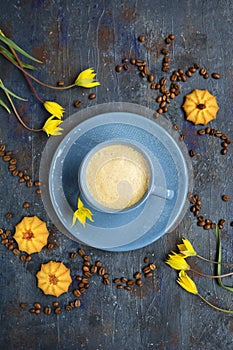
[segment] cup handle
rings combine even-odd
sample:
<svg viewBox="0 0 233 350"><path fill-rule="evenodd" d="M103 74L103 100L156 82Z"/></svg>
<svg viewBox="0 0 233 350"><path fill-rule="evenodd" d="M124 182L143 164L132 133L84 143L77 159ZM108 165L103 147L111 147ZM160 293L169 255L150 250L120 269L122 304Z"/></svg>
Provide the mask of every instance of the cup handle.
<svg viewBox="0 0 233 350"><path fill-rule="evenodd" d="M164 188L160 186L156 186L154 185L153 189L152 187L151 195L152 195L162 198L170 200L174 197L174 191L169 189Z"/></svg>

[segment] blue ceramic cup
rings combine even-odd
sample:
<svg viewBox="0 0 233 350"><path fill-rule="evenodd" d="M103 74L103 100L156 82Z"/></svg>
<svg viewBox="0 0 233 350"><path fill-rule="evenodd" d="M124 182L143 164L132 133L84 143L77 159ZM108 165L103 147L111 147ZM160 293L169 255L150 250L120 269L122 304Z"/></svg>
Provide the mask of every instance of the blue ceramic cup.
<svg viewBox="0 0 233 350"><path fill-rule="evenodd" d="M138 142L126 139L112 139L107 141L100 143L91 150L84 158L80 166L78 177L80 192L83 198L89 206L101 212L110 213L117 213L124 214L143 205L151 195L160 197L169 200L173 198L174 194L173 190L167 189L155 182L155 170L149 151L142 145ZM98 179L101 179L101 182L97 183Z"/></svg>

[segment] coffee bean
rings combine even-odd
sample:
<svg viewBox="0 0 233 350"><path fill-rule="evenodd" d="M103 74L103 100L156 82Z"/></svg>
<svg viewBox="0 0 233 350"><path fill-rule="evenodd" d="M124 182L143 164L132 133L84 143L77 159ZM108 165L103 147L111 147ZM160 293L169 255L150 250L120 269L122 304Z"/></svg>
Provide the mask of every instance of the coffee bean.
<svg viewBox="0 0 233 350"><path fill-rule="evenodd" d="M44 312L46 315L50 315L52 310L51 309L51 308L47 306L47 307L44 308Z"/></svg>
<svg viewBox="0 0 233 350"><path fill-rule="evenodd" d="M4 157L3 155L3 160L6 162L10 161L11 157L10 159L10 156L5 155Z"/></svg>
<svg viewBox="0 0 233 350"><path fill-rule="evenodd" d="M161 50L161 52L163 55L167 55L169 52L169 50L164 48Z"/></svg>
<svg viewBox="0 0 233 350"><path fill-rule="evenodd" d="M26 256L25 255L21 255L20 258L22 262L26 262Z"/></svg>
<svg viewBox="0 0 233 350"><path fill-rule="evenodd" d="M90 101L91 100L92 100L96 98L96 94L95 93L91 93L91 95L90 93L88 97Z"/></svg>
<svg viewBox="0 0 233 350"><path fill-rule="evenodd" d="M136 61L134 58L131 58L130 61L131 64L135 65Z"/></svg>
<svg viewBox="0 0 233 350"><path fill-rule="evenodd" d="M4 239L0 242L4 245L8 243L8 239Z"/></svg>
<svg viewBox="0 0 233 350"><path fill-rule="evenodd" d="M84 275L89 278L92 277L92 273L90 271L86 271L85 270Z"/></svg>
<svg viewBox="0 0 233 350"><path fill-rule="evenodd" d="M200 135L204 135L206 133L205 130L206 129L200 129L200 131L199 129L197 133Z"/></svg>
<svg viewBox="0 0 233 350"><path fill-rule="evenodd" d="M197 227L198 226L202 227L205 226L205 222L203 221L198 221L197 223Z"/></svg>
<svg viewBox="0 0 233 350"><path fill-rule="evenodd" d="M212 78L216 79L220 79L221 78L220 74L217 73L213 73L211 74Z"/></svg>
<svg viewBox="0 0 233 350"><path fill-rule="evenodd" d="M21 301L20 306L23 310L24 309L28 306L27 305L26 303L22 303Z"/></svg>
<svg viewBox="0 0 233 350"><path fill-rule="evenodd" d="M170 40L174 40L175 39L175 35L173 34L169 34L169 36Z"/></svg>
<svg viewBox="0 0 233 350"><path fill-rule="evenodd" d="M28 262L30 262L32 258L29 254L28 257L27 255L25 261Z"/></svg>
<svg viewBox="0 0 233 350"><path fill-rule="evenodd" d="M188 69L191 73L195 73L196 72L196 68L195 67L191 67Z"/></svg>
<svg viewBox="0 0 233 350"><path fill-rule="evenodd" d="M226 224L226 220L222 219L220 219L218 223L220 225L224 226Z"/></svg>
<svg viewBox="0 0 233 350"><path fill-rule="evenodd" d="M11 212L7 212L5 215L5 216L7 219L12 218L13 214Z"/></svg>
<svg viewBox="0 0 233 350"><path fill-rule="evenodd" d="M78 100L74 102L74 107L79 108L81 106L82 102L79 100Z"/></svg>
<svg viewBox="0 0 233 350"><path fill-rule="evenodd" d="M152 271L156 269L156 265L152 263L149 265L150 269L151 271L152 269Z"/></svg>
<svg viewBox="0 0 233 350"><path fill-rule="evenodd" d="M103 284L105 285L109 285L110 283L109 279L103 279Z"/></svg>
<svg viewBox="0 0 233 350"><path fill-rule="evenodd" d="M15 248L14 247L13 252L15 255L19 255L20 253L21 252L17 249Z"/></svg>
<svg viewBox="0 0 233 350"><path fill-rule="evenodd" d="M31 313L35 313L36 310L33 308L32 308L28 311Z"/></svg>
<svg viewBox="0 0 233 350"><path fill-rule="evenodd" d="M147 266L142 269L142 270L144 274L149 273L150 272L150 268L151 267Z"/></svg>
<svg viewBox="0 0 233 350"><path fill-rule="evenodd" d="M148 80L149 82L153 82L154 80L154 75L153 74L149 74L148 76Z"/></svg>
<svg viewBox="0 0 233 350"><path fill-rule="evenodd" d="M35 301L34 306L36 309L41 309L41 304L37 302L36 303Z"/></svg>
<svg viewBox="0 0 233 350"><path fill-rule="evenodd" d="M73 259L76 257L76 253L75 252L71 252L70 254L70 258Z"/></svg>
<svg viewBox="0 0 233 350"><path fill-rule="evenodd" d="M78 249L78 254L82 257L85 255L85 251L82 249Z"/></svg>
<svg viewBox="0 0 233 350"><path fill-rule="evenodd" d="M147 272L149 273L145 273L145 277L148 278L152 278L153 277L153 273L151 272Z"/></svg>
<svg viewBox="0 0 233 350"><path fill-rule="evenodd" d="M41 186L41 182L39 180L35 180L37 181L34 181L34 186L38 187Z"/></svg>
<svg viewBox="0 0 233 350"><path fill-rule="evenodd" d="M165 42L166 44L170 44L171 42L171 40L168 36L166 39L165 37Z"/></svg>
<svg viewBox="0 0 233 350"><path fill-rule="evenodd" d="M65 81L58 81L57 84L57 86L62 87L63 87L65 83L63 82Z"/></svg>
<svg viewBox="0 0 233 350"><path fill-rule="evenodd" d="M189 69L188 72L187 70L185 74L187 75L185 76L192 77L192 73Z"/></svg>
<svg viewBox="0 0 233 350"><path fill-rule="evenodd" d="M201 76L202 74L204 76L205 75L207 71L206 68L202 67L199 72Z"/></svg>
<svg viewBox="0 0 233 350"><path fill-rule="evenodd" d="M121 282L123 283L127 283L128 279L125 277L121 277Z"/></svg>
<svg viewBox="0 0 233 350"><path fill-rule="evenodd" d="M225 142L222 142L221 145L223 148L227 148L228 146L229 145Z"/></svg>
<svg viewBox="0 0 233 350"><path fill-rule="evenodd" d="M27 181L27 187L31 188L33 185L32 181L28 180L30 181ZM38 191L38 190L37 189L37 191Z"/></svg>
<svg viewBox="0 0 233 350"><path fill-rule="evenodd" d="M120 284L118 284L117 287L117 289L123 289L124 287Z"/></svg>
<svg viewBox="0 0 233 350"><path fill-rule="evenodd" d="M29 208L30 207L30 203L28 202L24 202L23 204L23 208Z"/></svg>
<svg viewBox="0 0 233 350"><path fill-rule="evenodd" d="M226 202L230 200L230 197L227 195L223 195L222 198L222 200Z"/></svg>
<svg viewBox="0 0 233 350"><path fill-rule="evenodd" d="M141 279L137 279L136 282L135 282L137 286L142 286L143 283Z"/></svg>
<svg viewBox="0 0 233 350"><path fill-rule="evenodd" d="M60 314L62 311L60 307L56 307L54 311L55 314Z"/></svg>
<svg viewBox="0 0 233 350"><path fill-rule="evenodd" d="M123 67L125 71L126 69L126 72L129 68L128 64L124 64Z"/></svg>
<svg viewBox="0 0 233 350"><path fill-rule="evenodd" d="M16 170L16 166L14 165L9 165L8 169L10 169L8 170L12 172Z"/></svg>
<svg viewBox="0 0 233 350"><path fill-rule="evenodd" d="M192 150L190 150L189 153L190 157L194 157L195 155L194 151Z"/></svg>
<svg viewBox="0 0 233 350"><path fill-rule="evenodd" d="M97 273L98 268L97 267L97 266L92 265L90 269L91 273Z"/></svg>
<svg viewBox="0 0 233 350"><path fill-rule="evenodd" d="M5 151L5 146L6 148L5 144L1 144L0 147L0 151Z"/></svg>
<svg viewBox="0 0 233 350"><path fill-rule="evenodd" d="M96 261L95 264L97 267L101 267L102 266L102 262L100 261Z"/></svg>
<svg viewBox="0 0 233 350"><path fill-rule="evenodd" d="M113 281L115 284L119 284L121 282L119 278L115 278Z"/></svg>
<svg viewBox="0 0 233 350"><path fill-rule="evenodd" d="M210 224L206 224L203 226L205 230L209 230L211 227L211 225Z"/></svg>
<svg viewBox="0 0 233 350"><path fill-rule="evenodd" d="M81 305L81 301L77 299L74 301L74 306L75 308L79 308Z"/></svg>
<svg viewBox="0 0 233 350"><path fill-rule="evenodd" d="M222 156L223 155L226 155L228 151L226 148L223 148L221 151Z"/></svg>
<svg viewBox="0 0 233 350"><path fill-rule="evenodd" d="M12 165L15 165L17 162L18 161L14 158L12 158L9 163Z"/></svg>
<svg viewBox="0 0 233 350"><path fill-rule="evenodd" d="M135 280L136 279L140 279L142 275L140 272L136 272L134 275Z"/></svg>
<svg viewBox="0 0 233 350"><path fill-rule="evenodd" d="M205 73L203 77L205 78L203 79L208 79L209 78L209 74L207 73L206 74Z"/></svg>
<svg viewBox="0 0 233 350"><path fill-rule="evenodd" d="M82 293L81 293L79 289L75 289L73 292L73 293L76 297L80 297Z"/></svg>
<svg viewBox="0 0 233 350"><path fill-rule="evenodd" d="M138 38L139 43L140 42L144 42L145 40L145 36L144 35L140 35Z"/></svg>
<svg viewBox="0 0 233 350"><path fill-rule="evenodd" d="M117 72L121 72L123 68L121 65L117 65L115 69L116 71Z"/></svg>
<svg viewBox="0 0 233 350"><path fill-rule="evenodd" d="M65 307L66 311L71 311L72 310L72 306L70 305L66 305Z"/></svg>

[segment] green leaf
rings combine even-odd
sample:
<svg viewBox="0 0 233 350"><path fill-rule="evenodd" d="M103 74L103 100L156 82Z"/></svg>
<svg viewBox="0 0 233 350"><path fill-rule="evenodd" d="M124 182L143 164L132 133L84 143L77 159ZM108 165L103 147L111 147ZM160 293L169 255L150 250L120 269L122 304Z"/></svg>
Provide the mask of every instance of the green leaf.
<svg viewBox="0 0 233 350"><path fill-rule="evenodd" d="M18 99L23 101L27 101L27 99L22 98L15 94L5 87L1 79L0 82L0 88L1 88L10 95Z"/></svg>
<svg viewBox="0 0 233 350"><path fill-rule="evenodd" d="M219 276L221 275L221 271L222 253L221 240L220 231L218 225L216 227L216 235L217 253L217 260L219 264L217 266L217 276ZM219 285L223 288L229 291L233 292L233 287L227 286L223 284L221 278L218 278L217 280Z"/></svg>
<svg viewBox="0 0 233 350"><path fill-rule="evenodd" d="M7 49L0 45L0 52L4 53L3 54L9 58L9 60L13 60L18 66L18 63L13 54L7 50ZM22 61L21 60L22 67L27 69L34 70L35 68L35 67Z"/></svg>
<svg viewBox="0 0 233 350"><path fill-rule="evenodd" d="M11 112L9 108L4 102L4 100L3 102L0 98L0 105L4 107L10 115Z"/></svg>
<svg viewBox="0 0 233 350"><path fill-rule="evenodd" d="M10 47L11 47L26 57L30 59L39 63L44 63L39 60L35 58L22 49L16 44L13 41L6 37L2 34L1 35L1 30L0 33L0 40Z"/></svg>

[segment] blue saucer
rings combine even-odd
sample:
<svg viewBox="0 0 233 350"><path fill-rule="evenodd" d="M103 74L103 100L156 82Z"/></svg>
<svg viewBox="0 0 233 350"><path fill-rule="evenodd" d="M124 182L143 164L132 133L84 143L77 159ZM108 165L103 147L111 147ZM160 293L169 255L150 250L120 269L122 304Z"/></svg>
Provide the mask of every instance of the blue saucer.
<svg viewBox="0 0 233 350"><path fill-rule="evenodd" d="M96 248L112 251L126 251L140 248L153 242L170 230L180 221L187 198L189 187L189 173L183 153L174 138L159 124L139 114L119 111L96 115L77 125L68 132L57 147L53 156L50 167L48 183L50 199L55 213L65 231L70 233L71 237L83 243ZM133 140L141 144L151 155L156 172L156 181L175 192L172 200L167 200L158 197L150 196L144 206L136 209L126 214L105 214L92 209L94 222L87 222L85 228L79 223L72 227L73 213L76 209L79 190L78 185L78 169L85 155L98 144L113 138L123 138Z"/></svg>

